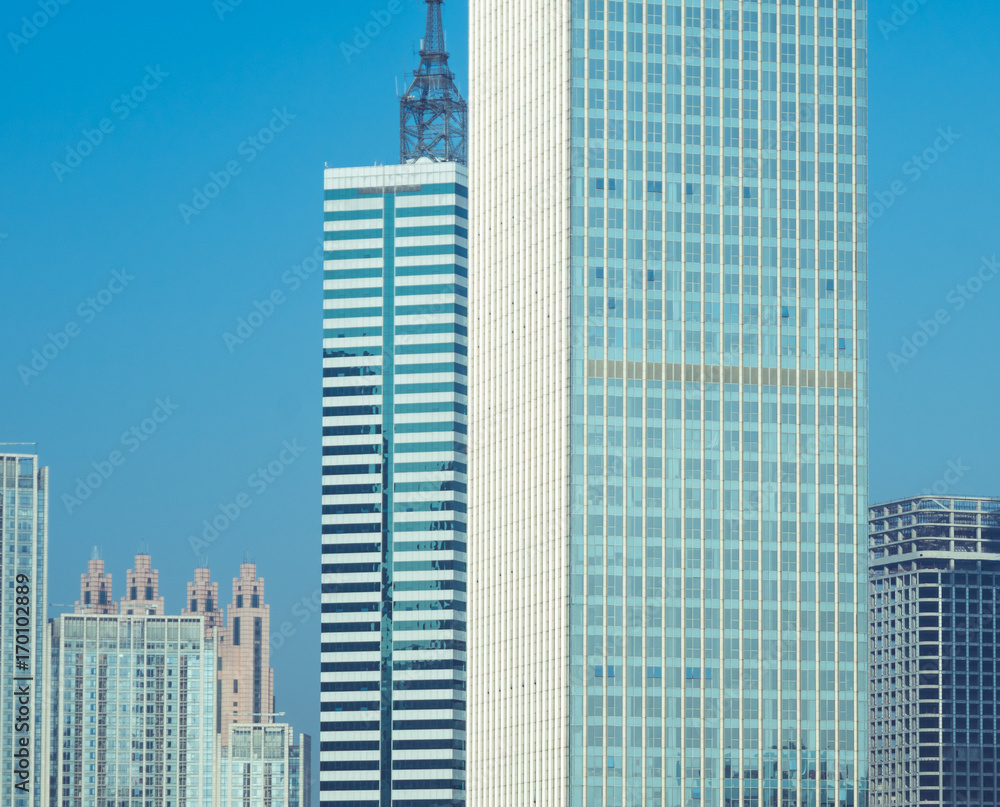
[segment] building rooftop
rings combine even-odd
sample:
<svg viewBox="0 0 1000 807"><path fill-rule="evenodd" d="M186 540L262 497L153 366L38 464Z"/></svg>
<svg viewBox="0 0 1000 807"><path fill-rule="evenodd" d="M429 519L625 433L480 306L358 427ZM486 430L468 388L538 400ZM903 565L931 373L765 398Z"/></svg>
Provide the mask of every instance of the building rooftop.
<svg viewBox="0 0 1000 807"><path fill-rule="evenodd" d="M1000 562L1000 499L984 497L946 497L926 495L895 500L870 507L869 556L873 576L878 576L885 567L920 560L926 561L981 560Z"/></svg>

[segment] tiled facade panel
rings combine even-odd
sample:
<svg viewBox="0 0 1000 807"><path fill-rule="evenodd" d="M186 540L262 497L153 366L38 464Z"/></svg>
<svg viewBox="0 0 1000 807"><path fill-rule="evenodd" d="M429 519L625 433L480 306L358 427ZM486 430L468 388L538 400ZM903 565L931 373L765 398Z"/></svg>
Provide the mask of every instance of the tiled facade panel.
<svg viewBox="0 0 1000 807"><path fill-rule="evenodd" d="M320 800L330 805L458 805L465 804L466 522L468 351L467 284L468 180L463 166L425 162L410 165L327 170L325 214L323 482L323 613Z"/></svg>
<svg viewBox="0 0 1000 807"><path fill-rule="evenodd" d="M484 804L656 805L848 807L867 800L864 513L867 485L866 12L863 0L805 2L524 2L472 6L473 263L483 281L472 285L473 574L472 763L476 801ZM567 676L556 691L542 695L547 676ZM544 703L556 725L538 719ZM552 537L552 560L540 561Z"/></svg>

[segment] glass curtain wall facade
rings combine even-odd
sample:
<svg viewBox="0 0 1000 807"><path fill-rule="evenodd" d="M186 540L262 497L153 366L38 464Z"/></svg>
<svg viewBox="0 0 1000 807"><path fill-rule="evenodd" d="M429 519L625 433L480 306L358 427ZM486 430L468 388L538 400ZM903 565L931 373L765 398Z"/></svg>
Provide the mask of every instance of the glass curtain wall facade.
<svg viewBox="0 0 1000 807"><path fill-rule="evenodd" d="M0 777L0 803L17 807L35 807L41 803L42 772L44 748L42 682L44 677L47 592L48 509L48 468L40 467L36 455L0 453L0 579L2 586L0 597L0 710L0 751L4 764Z"/></svg>
<svg viewBox="0 0 1000 807"><path fill-rule="evenodd" d="M231 723L227 726L225 742L219 749L218 775L219 807L311 807L310 782L302 777L304 751L307 757L310 752L310 739L307 734L296 737L291 726L284 724L249 724Z"/></svg>
<svg viewBox="0 0 1000 807"><path fill-rule="evenodd" d="M326 170L325 176L324 357L320 802L329 805L400 807L465 804L465 776L467 344L467 173L463 165L422 160L410 165Z"/></svg>
<svg viewBox="0 0 1000 807"><path fill-rule="evenodd" d="M213 807L215 732L215 643L204 638L202 617L63 615L51 622L48 696L47 804L58 807Z"/></svg>
<svg viewBox="0 0 1000 807"><path fill-rule="evenodd" d="M310 735L299 734L297 742L293 739L289 754L289 798L288 807L312 807L311 790L312 786L311 769L312 753L311 748L312 744Z"/></svg>
<svg viewBox="0 0 1000 807"><path fill-rule="evenodd" d="M1000 782L997 778L997 650L999 646L997 592L1000 587L1000 499L921 496L875 505L870 510L870 617L871 637L870 782L872 807L952 807L996 804L1000 799Z"/></svg>
<svg viewBox="0 0 1000 807"><path fill-rule="evenodd" d="M649 2L573 0L546 7L517 0L500 8L472 6L472 167L479 191L473 219L473 264L483 267L481 285L473 287L472 396L473 665L471 766L479 805L837 807L867 804L865 549L867 471L866 54L864 0ZM530 730L536 715L548 713L556 726Z"/></svg>

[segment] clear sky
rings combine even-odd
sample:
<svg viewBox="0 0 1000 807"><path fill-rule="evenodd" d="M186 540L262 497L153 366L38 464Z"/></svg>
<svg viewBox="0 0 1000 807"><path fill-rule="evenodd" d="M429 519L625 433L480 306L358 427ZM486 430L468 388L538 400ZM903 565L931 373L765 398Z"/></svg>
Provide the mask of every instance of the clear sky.
<svg viewBox="0 0 1000 807"><path fill-rule="evenodd" d="M52 474L50 601L72 604L92 545L99 545L121 592L132 555L145 540L158 568L169 611L180 610L198 549L204 549L224 595L246 549L268 581L273 635L289 623L272 656L279 708L298 729L318 735L318 617L309 610L319 583L321 282L310 261L322 229L322 168L398 160L398 89L415 62L425 14L420 0L278 4L255 0L180 0L142 4L69 0L51 17L36 0L9 0L0 15L0 380L0 440L35 441ZM938 483L956 494L1000 494L997 420L999 279L968 286L984 259L1000 254L1000 105L1000 4L871 0L870 69L871 255L871 499L916 494ZM467 1L453 0L444 6L453 66L467 93ZM189 541L241 494L252 503L206 547ZM95 489L86 478L102 469L106 476ZM33 14L45 25L24 27Z"/></svg>

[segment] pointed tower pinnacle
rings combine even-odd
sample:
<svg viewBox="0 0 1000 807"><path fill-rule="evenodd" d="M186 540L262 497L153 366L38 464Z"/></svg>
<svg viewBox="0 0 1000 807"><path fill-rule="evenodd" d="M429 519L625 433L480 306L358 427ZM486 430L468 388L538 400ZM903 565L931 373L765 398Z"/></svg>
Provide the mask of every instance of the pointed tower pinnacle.
<svg viewBox="0 0 1000 807"><path fill-rule="evenodd" d="M442 20L442 0L426 0L427 8L426 34L420 51L421 63L401 101L401 163L409 163L425 157L438 162L467 163L467 105L454 83L454 75L449 69Z"/></svg>

